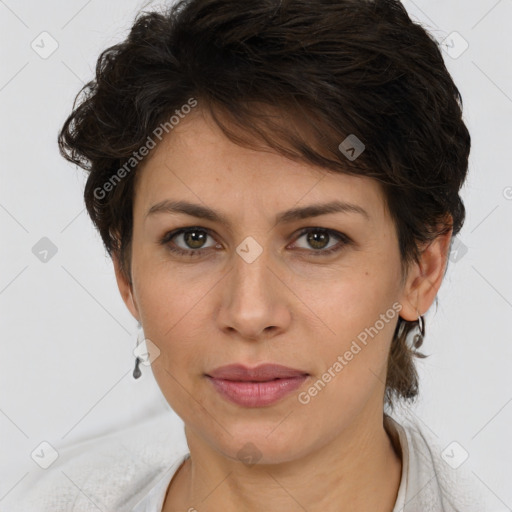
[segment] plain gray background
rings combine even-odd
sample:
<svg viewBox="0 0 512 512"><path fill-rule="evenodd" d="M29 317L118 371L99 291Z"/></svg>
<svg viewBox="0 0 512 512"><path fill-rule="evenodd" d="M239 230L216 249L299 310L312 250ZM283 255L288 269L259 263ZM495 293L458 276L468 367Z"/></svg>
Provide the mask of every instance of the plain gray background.
<svg viewBox="0 0 512 512"><path fill-rule="evenodd" d="M110 261L84 209L82 197L84 174L59 156L56 140L58 131L71 109L73 100L81 85L92 78L99 51L124 39L137 11L143 6L158 7L157 2L81 0L59 1L0 0L1 67L0 72L1 159L0 214L0 323L1 330L0 389L0 509L6 510L34 474L45 472L29 456L44 440L58 448L122 427L158 414L173 414L159 390L148 367L142 367L143 375L137 382L132 377L137 326L120 299ZM497 510L512 510L511 464L512 386L512 265L512 177L509 154L512 143L512 67L510 63L512 0L487 0L459 2L443 0L405 0L406 10L443 44L445 61L464 99L464 115L473 139L468 182L462 190L468 218L457 240L439 297L439 308L433 306L426 316L427 336L423 350L431 356L419 363L421 394L418 404L407 412L434 435L443 447L455 441L469 453L467 461ZM37 249L43 236L50 240L57 252L42 262ZM51 50L54 43L59 46L50 56L40 54ZM177 439L182 428L180 419L176 418Z"/></svg>

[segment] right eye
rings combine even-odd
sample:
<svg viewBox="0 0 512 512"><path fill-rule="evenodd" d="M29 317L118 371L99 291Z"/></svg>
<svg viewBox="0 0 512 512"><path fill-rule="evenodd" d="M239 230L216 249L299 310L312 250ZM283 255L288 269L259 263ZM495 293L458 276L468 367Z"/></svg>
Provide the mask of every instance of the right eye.
<svg viewBox="0 0 512 512"><path fill-rule="evenodd" d="M166 233L160 241L160 245L164 245L172 252L184 256L188 256L192 257L201 255L211 247L215 247L215 243L205 248L204 244L208 237L212 237L208 229L194 226L195 227L182 228ZM181 242L181 246L176 243Z"/></svg>

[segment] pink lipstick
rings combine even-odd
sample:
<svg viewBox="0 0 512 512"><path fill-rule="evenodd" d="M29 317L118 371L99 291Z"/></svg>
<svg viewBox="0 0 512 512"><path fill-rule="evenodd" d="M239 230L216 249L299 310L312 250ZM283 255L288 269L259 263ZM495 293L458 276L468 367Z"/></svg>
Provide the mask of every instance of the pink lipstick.
<svg viewBox="0 0 512 512"><path fill-rule="evenodd" d="M273 404L302 385L309 375L307 372L275 364L263 364L251 369L237 363L220 367L206 374L217 391L225 398L232 402L245 407L261 407Z"/></svg>

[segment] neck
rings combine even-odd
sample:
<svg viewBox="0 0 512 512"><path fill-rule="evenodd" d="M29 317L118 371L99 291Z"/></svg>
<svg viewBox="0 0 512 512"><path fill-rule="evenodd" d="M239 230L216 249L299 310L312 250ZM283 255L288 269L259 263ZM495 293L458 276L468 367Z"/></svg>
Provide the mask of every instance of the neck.
<svg viewBox="0 0 512 512"><path fill-rule="evenodd" d="M394 445L384 427L382 411L372 418L364 417L320 448L294 460L278 464L256 464L249 466L226 457L212 448L188 429L185 429L190 455L173 479L162 510L166 512L188 510L235 512L241 510L256 512L272 510L337 512L349 503L348 509L359 512L391 512L394 508L401 477L401 455L398 447Z"/></svg>

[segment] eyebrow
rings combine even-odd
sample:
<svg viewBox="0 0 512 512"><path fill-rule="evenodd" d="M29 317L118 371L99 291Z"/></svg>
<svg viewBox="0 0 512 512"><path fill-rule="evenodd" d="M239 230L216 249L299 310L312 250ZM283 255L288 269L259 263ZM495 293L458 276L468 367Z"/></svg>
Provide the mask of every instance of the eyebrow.
<svg viewBox="0 0 512 512"><path fill-rule="evenodd" d="M320 204L314 204L303 207L294 208L277 214L275 218L275 224L289 223L296 221L332 213L356 213L361 215L370 221L370 216L361 206L351 203L340 201L332 201L332 202ZM223 214L205 206L184 201L163 200L150 208L146 214L146 218L151 215L158 213L184 214L195 217L227 225L231 224Z"/></svg>

